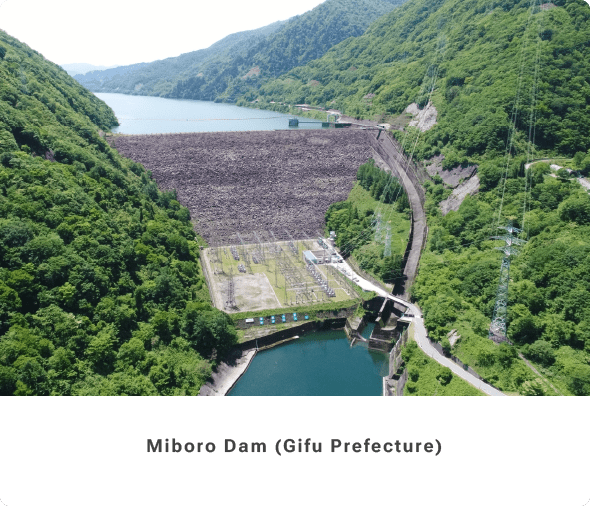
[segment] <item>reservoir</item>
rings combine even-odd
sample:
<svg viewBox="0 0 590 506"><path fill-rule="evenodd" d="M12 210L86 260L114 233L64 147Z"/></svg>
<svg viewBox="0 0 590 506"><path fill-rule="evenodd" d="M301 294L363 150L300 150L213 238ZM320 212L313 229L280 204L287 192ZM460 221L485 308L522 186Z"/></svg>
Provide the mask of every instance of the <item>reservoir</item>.
<svg viewBox="0 0 590 506"><path fill-rule="evenodd" d="M373 396L382 395L382 378L388 374L388 354L370 351L363 344L350 347L350 343L343 330L315 331L287 344L261 351L255 357L247 370L228 395L235 396ZM363 330L363 336L368 338L372 329L373 323Z"/></svg>
<svg viewBox="0 0 590 506"><path fill-rule="evenodd" d="M113 109L121 125L112 129L113 133L128 134L146 134L233 131L280 130L289 129L288 120L296 116L271 111L239 107L234 105L204 101L172 99L111 93L96 93L95 95ZM321 128L321 123L301 123L298 129ZM308 118L298 117L299 121L315 121Z"/></svg>
<svg viewBox="0 0 590 506"><path fill-rule="evenodd" d="M295 396L382 396L382 378L388 374L388 354L368 351L364 342L352 347L343 330L314 331L303 335L299 339L259 352L253 360L248 369L229 394L235 396L259 395L264 396L286 395ZM169 99L97 92L96 96L112 107L121 125L112 132L126 134L144 134L233 131L287 130L290 115L211 102ZM363 337L368 338L375 324L369 324L362 332ZM317 128L318 124L306 123L297 128ZM298 118L303 121L311 121L305 118Z"/></svg>

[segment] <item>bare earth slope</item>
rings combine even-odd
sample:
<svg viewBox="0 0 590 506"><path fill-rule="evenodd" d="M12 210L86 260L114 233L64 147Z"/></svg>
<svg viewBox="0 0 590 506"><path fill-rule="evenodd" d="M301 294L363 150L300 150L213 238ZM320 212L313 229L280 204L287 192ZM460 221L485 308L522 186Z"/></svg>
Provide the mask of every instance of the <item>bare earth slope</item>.
<svg viewBox="0 0 590 506"><path fill-rule="evenodd" d="M329 204L346 199L354 184L358 167L373 156L366 130L295 130L248 132L228 132L127 136L115 137L111 143L124 155L142 164L152 172L161 190L176 189L180 202L189 208L192 217L198 219L196 230L212 245L238 243L237 232L246 240L254 240L253 232L257 231L262 237L271 230L278 238L285 238L284 231L288 230L295 238L316 235L324 226L324 217Z"/></svg>

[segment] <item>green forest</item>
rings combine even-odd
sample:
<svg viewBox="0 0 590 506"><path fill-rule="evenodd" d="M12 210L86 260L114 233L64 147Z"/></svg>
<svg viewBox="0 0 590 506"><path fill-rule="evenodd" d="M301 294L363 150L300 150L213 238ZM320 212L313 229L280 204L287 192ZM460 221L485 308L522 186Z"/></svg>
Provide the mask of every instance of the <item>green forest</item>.
<svg viewBox="0 0 590 506"><path fill-rule="evenodd" d="M526 395L590 395L590 196L576 178L590 173L590 10L584 2L574 1L550 3L548 10L540 10L534 2L497 2L491 11L488 3L455 1L408 3L374 23L363 36L343 42L316 61L262 87L260 105L270 100L338 107L358 117L382 119L401 114L411 101L423 106L430 100L438 110L437 125L425 133L411 127L394 133L409 155L421 161L442 154L445 171L461 165L478 165L479 194L466 197L459 209L443 216L438 205L451 191L438 176L425 183L429 235L411 297L422 307L430 336L504 392ZM508 312L508 344L495 345L488 337L500 272L502 241L492 240L510 222L524 230L519 236L526 242L511 263ZM547 163L539 162L525 168L529 159L559 157L562 168L555 173ZM454 329L462 336L452 348L446 336ZM312 78L321 84L305 86Z"/></svg>
<svg viewBox="0 0 590 506"><path fill-rule="evenodd" d="M418 160L442 153L449 162L461 163L484 156L494 156L503 152L512 117L517 89L521 89L515 146L522 145L531 107L530 88L537 68L538 83L534 109L536 120L535 142L539 150L556 150L570 155L590 149L590 120L586 109L590 86L587 81L590 70L590 10L583 0L557 0L549 10L540 10L538 2L502 0L492 5L485 1L445 0L432 1L418 0L408 2L374 22L362 36L348 39L329 50L323 57L291 70L261 87L256 106L263 107L272 101L290 104L305 103L318 106L336 108L351 116L369 119L395 119L412 101L423 107L430 99L440 113L437 128L426 132L420 140L416 153Z"/></svg>
<svg viewBox="0 0 590 506"><path fill-rule="evenodd" d="M362 270L371 274L384 283L394 283L402 274L403 269L402 262L409 236L410 226L408 197L398 180L375 165L373 159L359 167L357 174L357 183L346 201L334 203L329 208L326 214L326 231L336 231L336 245L345 257L351 256Z"/></svg>
<svg viewBox="0 0 590 506"><path fill-rule="evenodd" d="M504 390L530 395L574 394L590 396L590 196L574 178L551 177L548 163L535 163L526 175L513 165L514 171L502 184L493 178L494 168L483 164L479 169L483 187L477 196L466 198L459 209L442 216L437 205L442 195L442 184L427 184L427 203L429 230L428 246L421 259L419 274L411 292L423 311L430 336L450 349L446 335L455 328L462 337L451 351L464 362L471 366L488 381ZM503 215L524 227L521 236L527 240L510 265L508 338L514 345L496 345L487 338L497 290L502 253L496 250L503 242L490 239L505 232L498 228L497 211L503 196ZM542 375L542 381L522 360L519 353L529 360ZM521 208L527 194L526 212Z"/></svg>
<svg viewBox="0 0 590 506"><path fill-rule="evenodd" d="M188 210L180 206L173 192L161 192L143 167L120 156L105 140L102 133L118 123L112 111L57 66L0 30L0 395L159 395L196 394L209 376L215 360L236 341L236 332L228 315L211 307L208 292L197 260L199 253Z"/></svg>

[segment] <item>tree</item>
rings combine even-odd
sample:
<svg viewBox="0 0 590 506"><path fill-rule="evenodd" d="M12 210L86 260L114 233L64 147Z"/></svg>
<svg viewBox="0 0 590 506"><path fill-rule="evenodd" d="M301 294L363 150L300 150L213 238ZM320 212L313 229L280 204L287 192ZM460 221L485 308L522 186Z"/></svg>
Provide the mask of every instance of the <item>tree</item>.
<svg viewBox="0 0 590 506"><path fill-rule="evenodd" d="M0 364L0 395L5 396L12 395L14 392L16 387L17 377L16 371L11 367L7 367Z"/></svg>
<svg viewBox="0 0 590 506"><path fill-rule="evenodd" d="M530 345L528 348L526 355L533 360L547 367L553 364L555 360L555 353L551 345L547 341L539 340Z"/></svg>
<svg viewBox="0 0 590 506"><path fill-rule="evenodd" d="M95 370L101 374L108 374L112 369L116 356L114 348L116 341L113 325L108 325L95 336L92 337L86 351L86 355Z"/></svg>
<svg viewBox="0 0 590 506"><path fill-rule="evenodd" d="M585 396L590 395L590 366L586 364L577 364L566 367L564 372L567 378L568 386L574 395L581 396Z"/></svg>
<svg viewBox="0 0 590 506"><path fill-rule="evenodd" d="M444 386L451 382L453 375L451 369L447 367L443 367L439 373L437 374L437 378L443 386Z"/></svg>
<svg viewBox="0 0 590 506"><path fill-rule="evenodd" d="M541 378L534 378L536 379L528 380L523 382L519 389L519 393L524 396L542 396L546 395L546 391L545 387Z"/></svg>
<svg viewBox="0 0 590 506"><path fill-rule="evenodd" d="M577 223L580 225L585 225L590 224L590 196L585 192L575 193L559 205L558 210L560 219L564 221L572 221Z"/></svg>

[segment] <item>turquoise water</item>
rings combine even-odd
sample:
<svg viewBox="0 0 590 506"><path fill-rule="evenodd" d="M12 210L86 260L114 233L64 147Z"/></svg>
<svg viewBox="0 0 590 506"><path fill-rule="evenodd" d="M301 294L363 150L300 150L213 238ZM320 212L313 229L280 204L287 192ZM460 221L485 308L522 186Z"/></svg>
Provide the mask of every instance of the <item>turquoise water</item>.
<svg viewBox="0 0 590 506"><path fill-rule="evenodd" d="M120 126L113 129L113 133L132 134L147 134L228 131L247 131L289 129L288 120L294 116L275 112L241 107L233 105L205 101L183 100L109 93L96 93L95 95L111 107L119 120ZM300 124L299 129L322 128L319 123ZM315 121L300 116L301 121Z"/></svg>
<svg viewBox="0 0 590 506"><path fill-rule="evenodd" d="M388 355L384 353L370 352L362 345L351 346L343 330L313 332L289 343L259 352L250 365L248 369L229 394L233 396L280 396L377 396L382 395L382 377L388 375ZM371 329L365 329L363 336L368 338Z"/></svg>

